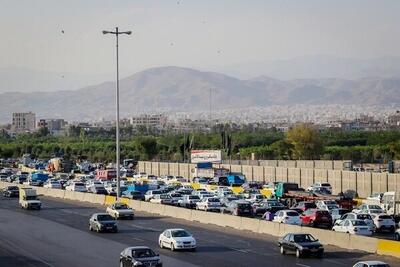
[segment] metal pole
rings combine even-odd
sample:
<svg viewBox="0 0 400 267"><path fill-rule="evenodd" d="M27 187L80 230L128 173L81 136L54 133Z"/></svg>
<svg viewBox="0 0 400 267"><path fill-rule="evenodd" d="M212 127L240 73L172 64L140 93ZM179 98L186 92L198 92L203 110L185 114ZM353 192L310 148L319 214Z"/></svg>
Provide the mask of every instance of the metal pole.
<svg viewBox="0 0 400 267"><path fill-rule="evenodd" d="M118 37L119 33L118 31L118 27L116 27L116 79L116 166L117 186L117 199L119 199L121 194L120 189L120 153L119 134L119 64L118 43Z"/></svg>

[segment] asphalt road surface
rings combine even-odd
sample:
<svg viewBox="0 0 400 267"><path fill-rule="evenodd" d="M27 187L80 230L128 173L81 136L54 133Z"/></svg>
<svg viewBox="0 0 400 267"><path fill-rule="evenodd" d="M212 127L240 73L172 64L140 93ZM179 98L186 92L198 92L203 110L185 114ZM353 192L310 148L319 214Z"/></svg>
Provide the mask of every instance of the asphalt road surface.
<svg viewBox="0 0 400 267"><path fill-rule="evenodd" d="M369 254L358 251L350 251L331 246L325 246L326 253L323 259L309 258L298 259L293 255L280 255L276 242L278 238L234 229L201 224L173 218L157 216L137 211L135 221L119 221L119 233L97 233L88 231L88 221L91 215L96 212L104 212L104 206L47 197L42 197L43 209L39 211L23 210L19 208L17 199L8 199L0 197L0 267L16 266L20 267L31 266L37 267L52 266L68 267L75 266L89 266L104 267L119 266L119 253L128 246L146 245L151 247L160 254L165 267L216 266L251 266L298 266L302 267L315 266L351 266L359 260L373 260L377 259L385 261L393 266L400 266L400 260L390 257L386 257ZM198 243L198 248L196 252L179 251L173 252L158 247L158 236L165 228L184 228L193 233Z"/></svg>

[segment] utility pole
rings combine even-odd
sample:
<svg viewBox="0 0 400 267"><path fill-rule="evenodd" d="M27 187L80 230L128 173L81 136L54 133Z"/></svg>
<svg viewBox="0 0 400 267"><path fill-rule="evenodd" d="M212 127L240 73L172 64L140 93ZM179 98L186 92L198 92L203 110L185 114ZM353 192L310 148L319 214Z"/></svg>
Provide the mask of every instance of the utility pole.
<svg viewBox="0 0 400 267"><path fill-rule="evenodd" d="M115 30L116 31L103 31L103 34L114 34L116 37L116 167L117 189L117 199L119 199L121 194L120 189L120 144L119 140L120 136L119 129L119 53L118 38L120 34L125 34L129 35L133 32L130 31L120 32L117 26Z"/></svg>

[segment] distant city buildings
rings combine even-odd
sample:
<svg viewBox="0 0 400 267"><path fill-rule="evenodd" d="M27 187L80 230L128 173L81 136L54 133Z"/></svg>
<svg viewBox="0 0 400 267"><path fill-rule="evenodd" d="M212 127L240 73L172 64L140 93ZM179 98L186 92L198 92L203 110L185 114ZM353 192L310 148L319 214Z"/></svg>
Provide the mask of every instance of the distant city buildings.
<svg viewBox="0 0 400 267"><path fill-rule="evenodd" d="M64 134L68 123L63 119L40 119L38 123L38 128L42 128L46 127L51 135L59 136Z"/></svg>
<svg viewBox="0 0 400 267"><path fill-rule="evenodd" d="M36 130L36 117L35 113L29 112L25 113L21 112L23 113L13 113L12 116L12 121L11 132L14 134L33 132Z"/></svg>
<svg viewBox="0 0 400 267"><path fill-rule="evenodd" d="M149 127L161 127L165 126L167 122L167 118L165 115L161 114L149 115L150 114L145 114L143 115L137 116L129 118L129 124L134 127L142 126Z"/></svg>

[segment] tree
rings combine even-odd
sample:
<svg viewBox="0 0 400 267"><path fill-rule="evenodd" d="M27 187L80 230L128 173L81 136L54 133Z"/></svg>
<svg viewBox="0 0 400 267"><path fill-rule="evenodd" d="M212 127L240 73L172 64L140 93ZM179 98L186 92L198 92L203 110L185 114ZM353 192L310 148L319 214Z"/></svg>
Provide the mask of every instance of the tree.
<svg viewBox="0 0 400 267"><path fill-rule="evenodd" d="M309 124L302 123L297 125L288 131L286 135L286 141L293 146L292 150L293 158L296 159L306 160L315 159L319 159L323 151L323 146L321 138L319 133L313 126Z"/></svg>

